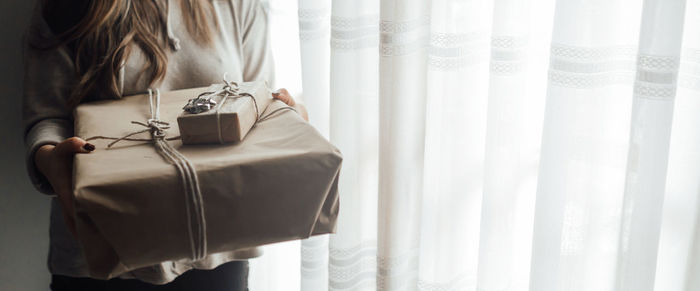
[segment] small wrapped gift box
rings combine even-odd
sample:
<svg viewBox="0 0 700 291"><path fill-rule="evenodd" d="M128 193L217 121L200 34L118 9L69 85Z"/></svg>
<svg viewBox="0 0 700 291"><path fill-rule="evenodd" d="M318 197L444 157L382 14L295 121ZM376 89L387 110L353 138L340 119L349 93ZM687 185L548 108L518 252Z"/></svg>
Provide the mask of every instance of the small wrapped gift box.
<svg viewBox="0 0 700 291"><path fill-rule="evenodd" d="M266 82L262 81L239 83L229 82L210 86L204 93L199 93L198 97L191 99L185 111L180 114L177 119L182 142L184 144L225 143L240 142L246 135L266 108L274 100Z"/></svg>
<svg viewBox="0 0 700 291"><path fill-rule="evenodd" d="M340 152L319 133L292 110L280 110L287 106L279 101L272 102L262 113L267 116L256 123L241 142L234 144L182 145L177 126L172 126L187 101L208 88L200 88L163 93L159 99L145 94L118 99L81 104L74 112L76 135L86 138L92 137L97 149L93 153L76 155L74 162L74 188L77 232L92 278L110 279L129 271L171 260L188 259L195 261L209 254L239 250L271 243L304 238L334 231L339 208L337 185L342 158ZM129 136L116 142L109 138Z"/></svg>

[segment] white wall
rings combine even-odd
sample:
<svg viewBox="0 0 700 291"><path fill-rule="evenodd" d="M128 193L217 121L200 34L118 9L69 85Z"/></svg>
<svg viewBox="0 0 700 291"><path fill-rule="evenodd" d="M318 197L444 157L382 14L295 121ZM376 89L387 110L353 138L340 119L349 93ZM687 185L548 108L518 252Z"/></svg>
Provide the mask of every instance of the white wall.
<svg viewBox="0 0 700 291"><path fill-rule="evenodd" d="M46 259L48 247L48 228L49 198L35 191L30 184L25 173L23 142L21 123L22 66L21 38L30 16L34 1L0 0L0 183L2 187L0 191L0 291L27 290L48 290L50 278L46 265Z"/></svg>

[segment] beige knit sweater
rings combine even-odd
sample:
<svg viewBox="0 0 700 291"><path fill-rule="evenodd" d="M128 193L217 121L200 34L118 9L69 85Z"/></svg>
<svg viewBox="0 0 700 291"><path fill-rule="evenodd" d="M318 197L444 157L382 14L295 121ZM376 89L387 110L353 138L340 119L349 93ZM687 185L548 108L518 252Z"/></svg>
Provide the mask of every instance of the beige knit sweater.
<svg viewBox="0 0 700 291"><path fill-rule="evenodd" d="M171 45L167 73L163 82L158 87L163 91L206 86L220 82L225 71L229 79L248 81L263 79L273 84L273 62L269 45L267 29L267 15L258 0L210 0L214 6L219 28L215 35L213 45L205 47L198 44L189 34L183 22L180 5L169 5L167 21ZM53 33L41 15L41 4L37 4L26 35L24 60L25 64L23 119L25 128L26 163L32 182L41 193L52 194L52 189L45 179L36 169L33 160L34 153L42 145L55 144L73 135L71 112L64 105L70 89L76 80L73 61L68 48L64 46L48 50L33 49L28 43L53 37ZM51 206L49 266L51 273L76 277L89 277L79 244L69 233L62 219L62 209L54 197ZM136 278L153 284L162 284L172 281L180 274L192 268L211 269L228 261L252 258L261 254L257 248L233 252L212 254L200 261L183 260L164 263L125 274L124 278ZM148 89L147 81L137 75L145 59L136 46L120 74L121 94L126 96L142 92Z"/></svg>

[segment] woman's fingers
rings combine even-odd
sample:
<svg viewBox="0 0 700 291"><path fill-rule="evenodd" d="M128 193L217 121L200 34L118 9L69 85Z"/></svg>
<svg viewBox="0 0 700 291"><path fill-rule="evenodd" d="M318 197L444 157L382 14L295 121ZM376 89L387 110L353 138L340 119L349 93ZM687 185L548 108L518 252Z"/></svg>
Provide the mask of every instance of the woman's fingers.
<svg viewBox="0 0 700 291"><path fill-rule="evenodd" d="M95 146L78 137L71 137L56 145L55 150L54 148L56 154L64 156L68 156L72 155L76 153L88 153L94 150Z"/></svg>
<svg viewBox="0 0 700 291"><path fill-rule="evenodd" d="M88 153L95 150L95 146L78 137L71 137L58 144L51 150L51 154L48 160L48 168L44 174L48 179L52 186L62 207L65 224L72 234L76 236L76 229L74 217L75 212L74 207L72 183L73 158L76 153Z"/></svg>
<svg viewBox="0 0 700 291"><path fill-rule="evenodd" d="M290 106L294 106L296 103L292 97L289 93L285 88L281 88L274 92L272 93L273 97L280 100L281 101Z"/></svg>
<svg viewBox="0 0 700 291"><path fill-rule="evenodd" d="M272 93L273 97L296 109L299 114L304 120L309 121L308 113L305 107L301 104L296 103L293 98L285 88L281 88L276 91Z"/></svg>
<svg viewBox="0 0 700 291"><path fill-rule="evenodd" d="M55 145L45 145L39 148L34 157L36 166L47 179L51 185L62 207L65 224L75 237L76 231L74 216L74 208L72 182L73 164L73 158L76 153L88 153L95 150L95 146L78 137L71 137Z"/></svg>

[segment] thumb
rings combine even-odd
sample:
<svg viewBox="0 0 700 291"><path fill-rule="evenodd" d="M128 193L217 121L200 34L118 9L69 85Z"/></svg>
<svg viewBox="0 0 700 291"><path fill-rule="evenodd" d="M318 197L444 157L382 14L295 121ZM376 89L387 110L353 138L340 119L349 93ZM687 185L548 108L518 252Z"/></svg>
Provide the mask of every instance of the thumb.
<svg viewBox="0 0 700 291"><path fill-rule="evenodd" d="M95 149L94 145L93 145L78 137L71 137L56 145L55 149L57 154L64 155L71 155L77 153L89 153Z"/></svg>
<svg viewBox="0 0 700 291"><path fill-rule="evenodd" d="M273 93L273 97L285 103L290 106L294 106L295 105L295 101L294 100L288 91L284 88L281 88L274 92Z"/></svg>

